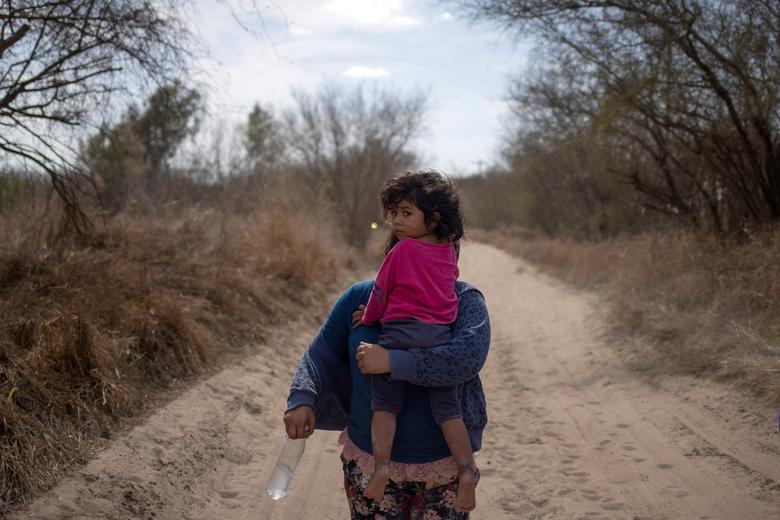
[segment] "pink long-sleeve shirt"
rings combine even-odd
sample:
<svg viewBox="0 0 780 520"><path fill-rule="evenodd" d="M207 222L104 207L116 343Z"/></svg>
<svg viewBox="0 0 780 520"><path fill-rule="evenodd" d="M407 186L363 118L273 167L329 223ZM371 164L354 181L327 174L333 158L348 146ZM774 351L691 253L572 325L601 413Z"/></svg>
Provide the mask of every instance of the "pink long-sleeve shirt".
<svg viewBox="0 0 780 520"><path fill-rule="evenodd" d="M431 324L448 324L454 322L457 316L457 297L455 293L455 282L458 276L457 257L456 251L451 243L431 243L406 237L398 242L386 256L378 272L362 321L367 325L374 325L377 321L383 323L389 320L412 319Z"/></svg>

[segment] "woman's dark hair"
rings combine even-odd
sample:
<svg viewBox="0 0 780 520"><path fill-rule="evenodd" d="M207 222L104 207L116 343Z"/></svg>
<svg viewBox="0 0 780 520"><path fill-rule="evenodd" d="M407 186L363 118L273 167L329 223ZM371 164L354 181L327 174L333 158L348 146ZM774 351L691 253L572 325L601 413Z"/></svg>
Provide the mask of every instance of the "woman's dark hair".
<svg viewBox="0 0 780 520"><path fill-rule="evenodd" d="M433 169L407 170L387 181L380 195L384 216L390 211L396 208L403 201L409 201L422 211L426 225L436 224L433 232L439 240L452 242L459 251L459 240L464 236L464 222L462 214L460 193L451 179ZM385 253L389 252L398 241L397 237L391 232L387 245Z"/></svg>

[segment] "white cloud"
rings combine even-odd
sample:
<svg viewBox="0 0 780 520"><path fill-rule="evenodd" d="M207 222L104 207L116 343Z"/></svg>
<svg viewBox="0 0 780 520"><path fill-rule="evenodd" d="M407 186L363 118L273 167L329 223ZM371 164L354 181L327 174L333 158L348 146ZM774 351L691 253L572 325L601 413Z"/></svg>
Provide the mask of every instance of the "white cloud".
<svg viewBox="0 0 780 520"><path fill-rule="evenodd" d="M291 35L296 36L308 36L313 34L312 30L297 26L293 25L291 25L289 31Z"/></svg>
<svg viewBox="0 0 780 520"><path fill-rule="evenodd" d="M231 120L244 121L253 103L259 101L280 111L292 105L291 86L313 93L324 78L345 81L398 82L397 86L411 89L418 85L431 89L431 107L427 119L427 131L415 144L426 163L453 171L473 171L480 160L489 161L501 131L501 118L508 109L502 102L508 72L528 61L528 46L515 48L513 43L496 37L492 31L471 26L463 22L455 11L449 11L436 2L403 0L284 0L284 17L273 9L263 11L268 32L267 38L253 36L237 27L229 9L214 0L195 0L200 7L198 19L202 35L212 52L212 59L200 63L204 74L203 83L209 86L209 99L217 114L228 113ZM446 12L451 12L453 20L447 20ZM404 23L418 25L410 27L398 26Z"/></svg>
<svg viewBox="0 0 780 520"><path fill-rule="evenodd" d="M349 77L359 77L376 78L389 76L391 74L386 69L379 67L371 67L353 66L344 70L342 74Z"/></svg>
<svg viewBox="0 0 780 520"><path fill-rule="evenodd" d="M453 14L448 11L445 11L441 16L441 20L446 21L452 21L455 19L454 18Z"/></svg>
<svg viewBox="0 0 780 520"><path fill-rule="evenodd" d="M402 2L399 0L333 0L325 6L328 10L362 24L396 26L411 26L420 25L420 21L410 16L401 14Z"/></svg>
<svg viewBox="0 0 780 520"><path fill-rule="evenodd" d="M403 27L404 26L416 26L421 25L422 22L419 20L409 16L393 16L386 21L387 25Z"/></svg>

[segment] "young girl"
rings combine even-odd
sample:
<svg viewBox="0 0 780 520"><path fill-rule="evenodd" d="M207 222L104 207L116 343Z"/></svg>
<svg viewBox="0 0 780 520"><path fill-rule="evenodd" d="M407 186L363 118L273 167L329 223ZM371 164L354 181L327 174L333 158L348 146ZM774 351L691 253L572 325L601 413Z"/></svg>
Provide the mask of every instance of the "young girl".
<svg viewBox="0 0 780 520"><path fill-rule="evenodd" d="M446 343L450 338L450 325L457 317L458 300L454 290L458 274L456 244L463 235L463 223L459 196L452 182L434 170L403 173L387 182L381 194L381 200L385 216L393 227L386 256L379 270L367 306L363 309L362 324L370 326L380 321L383 328L379 343L387 349L425 348ZM433 416L440 427L458 468L458 490L455 508L462 513L475 508L476 469L467 430L462 418L457 387L435 387L427 389ZM377 500L381 499L390 476L389 462L396 428L396 417L403 406L405 382L391 380L387 374L372 376L372 443L375 471L364 492L365 496Z"/></svg>

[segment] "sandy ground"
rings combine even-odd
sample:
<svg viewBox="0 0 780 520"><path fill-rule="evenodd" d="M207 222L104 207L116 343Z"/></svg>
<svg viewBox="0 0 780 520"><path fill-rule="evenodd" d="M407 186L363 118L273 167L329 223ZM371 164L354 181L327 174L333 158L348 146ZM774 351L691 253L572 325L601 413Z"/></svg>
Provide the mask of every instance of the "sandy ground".
<svg viewBox="0 0 780 520"><path fill-rule="evenodd" d="M600 304L594 296L573 291L492 247L469 243L461 260L461 278L481 288L488 302L493 328L491 353L482 374L488 399L490 420L482 452L476 457L483 474L474 519L508 519L751 520L780 518L780 447L773 410L760 408L727 387L689 377L640 376L623 361L636 346L610 345ZM343 519L349 517L343 495L336 433L317 432L307 443L306 452L287 497L275 503L262 491L284 437L281 419L290 374L314 330L310 328L297 337L284 330L257 351L261 353L198 384L96 454L92 461L12 518L123 519Z"/></svg>

